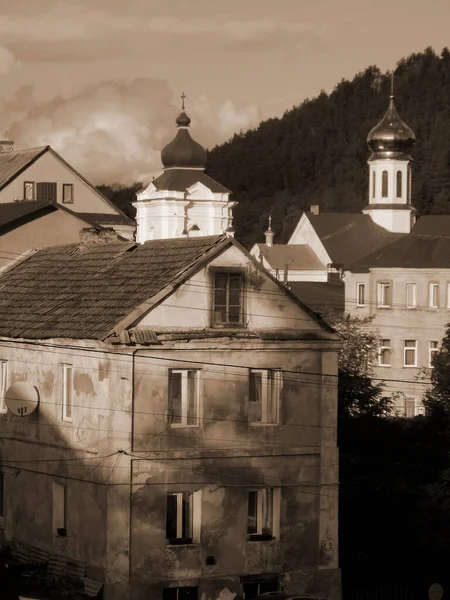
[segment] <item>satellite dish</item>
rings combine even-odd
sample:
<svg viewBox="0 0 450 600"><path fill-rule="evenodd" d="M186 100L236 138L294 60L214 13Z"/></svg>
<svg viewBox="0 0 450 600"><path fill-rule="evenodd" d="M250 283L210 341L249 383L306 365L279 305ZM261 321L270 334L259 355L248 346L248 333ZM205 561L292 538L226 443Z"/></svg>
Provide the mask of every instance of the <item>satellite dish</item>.
<svg viewBox="0 0 450 600"><path fill-rule="evenodd" d="M444 592L443 587L440 583L434 583L429 587L428 592L428 596L430 600L441 600L443 596Z"/></svg>
<svg viewBox="0 0 450 600"><path fill-rule="evenodd" d="M39 393L37 388L26 382L18 382L11 385L6 392L5 397L5 403L9 411L19 417L26 417L35 411L39 403Z"/></svg>

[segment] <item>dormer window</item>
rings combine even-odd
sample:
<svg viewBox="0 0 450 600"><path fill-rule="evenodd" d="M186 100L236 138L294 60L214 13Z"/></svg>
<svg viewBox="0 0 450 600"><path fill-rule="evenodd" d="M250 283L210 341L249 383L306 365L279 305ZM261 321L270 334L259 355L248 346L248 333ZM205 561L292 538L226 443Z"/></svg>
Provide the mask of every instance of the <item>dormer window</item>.
<svg viewBox="0 0 450 600"><path fill-rule="evenodd" d="M212 324L215 326L229 326L234 327L244 324L243 286L244 280L242 271L235 270L231 271L221 270L213 271L213 305Z"/></svg>

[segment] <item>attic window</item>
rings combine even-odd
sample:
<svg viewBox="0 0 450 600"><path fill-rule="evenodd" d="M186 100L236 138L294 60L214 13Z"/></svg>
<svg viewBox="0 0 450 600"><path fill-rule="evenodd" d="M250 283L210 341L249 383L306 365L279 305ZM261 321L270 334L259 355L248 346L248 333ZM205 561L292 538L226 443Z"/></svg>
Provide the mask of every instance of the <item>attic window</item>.
<svg viewBox="0 0 450 600"><path fill-rule="evenodd" d="M212 321L215 326L238 326L243 324L244 317L243 302L243 273L240 271L225 271L219 270L213 272L213 316Z"/></svg>
<svg viewBox="0 0 450 600"><path fill-rule="evenodd" d="M35 183L33 182L25 181L24 184L24 191L23 196L25 201L31 201L35 200Z"/></svg>
<svg viewBox="0 0 450 600"><path fill-rule="evenodd" d="M62 193L62 202L66 204L69 203L73 203L74 201L74 193L73 195L74 188L73 184L63 184Z"/></svg>
<svg viewBox="0 0 450 600"><path fill-rule="evenodd" d="M56 182L38 182L36 185L36 191L37 201L57 201L57 186Z"/></svg>

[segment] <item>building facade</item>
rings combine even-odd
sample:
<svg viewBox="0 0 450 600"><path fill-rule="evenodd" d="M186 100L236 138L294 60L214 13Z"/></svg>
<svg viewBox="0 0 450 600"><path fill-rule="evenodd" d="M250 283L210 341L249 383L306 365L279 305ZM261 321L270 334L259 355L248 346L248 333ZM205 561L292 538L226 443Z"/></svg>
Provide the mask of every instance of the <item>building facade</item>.
<svg viewBox="0 0 450 600"><path fill-rule="evenodd" d="M253 259L229 236L147 241L143 244L102 242L45 249L33 255L2 276L0 350L3 392L0 419L0 522L3 540L27 557L40 557L51 569L76 573L92 591L103 587L104 599L224 600L255 597L260 592L282 589L339 599L338 539L337 356L339 341L331 329Z"/></svg>

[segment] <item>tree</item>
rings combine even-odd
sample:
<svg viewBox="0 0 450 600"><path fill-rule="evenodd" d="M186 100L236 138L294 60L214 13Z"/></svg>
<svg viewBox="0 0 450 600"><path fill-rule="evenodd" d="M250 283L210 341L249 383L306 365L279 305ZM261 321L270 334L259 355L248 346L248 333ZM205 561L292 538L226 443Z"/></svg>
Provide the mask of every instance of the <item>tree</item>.
<svg viewBox="0 0 450 600"><path fill-rule="evenodd" d="M392 399L382 394L383 383L373 383L373 365L378 351L379 341L378 334L366 326L371 322L371 318L361 318L348 315L341 316L330 314L324 317L332 325L342 338L343 344L339 355L338 368L338 408L340 422L356 417L375 417L388 416L392 411Z"/></svg>
<svg viewBox="0 0 450 600"><path fill-rule="evenodd" d="M440 419L444 418L450 425L450 323L447 328L439 351L433 354L432 363L433 368L430 375L431 383L431 387L426 391L424 402L430 416L439 418Z"/></svg>

